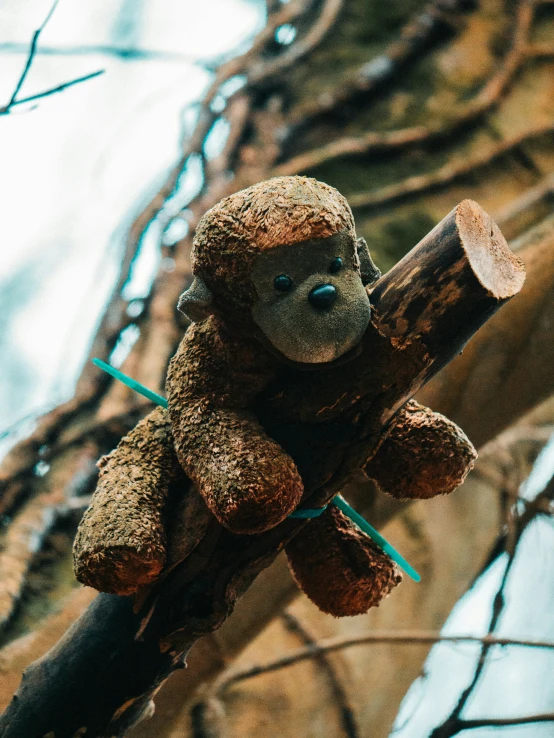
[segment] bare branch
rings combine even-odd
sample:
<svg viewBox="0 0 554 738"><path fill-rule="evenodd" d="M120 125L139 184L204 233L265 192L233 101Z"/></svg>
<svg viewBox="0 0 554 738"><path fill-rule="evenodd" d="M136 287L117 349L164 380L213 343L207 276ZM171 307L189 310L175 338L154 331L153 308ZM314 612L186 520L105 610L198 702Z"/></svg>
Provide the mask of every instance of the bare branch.
<svg viewBox="0 0 554 738"><path fill-rule="evenodd" d="M17 83L11 98L6 107L6 112L15 104L17 96L26 78L32 64L35 54L37 45L40 35L50 20L58 4L59 0L55 0L41 26L34 32L25 66L21 75Z"/></svg>
<svg viewBox="0 0 554 738"><path fill-rule="evenodd" d="M275 75L296 63L318 45L329 31L335 22L343 4L343 0L325 0L321 13L306 35L286 51L274 59L256 66L249 72L248 79L251 84L259 84L262 80Z"/></svg>
<svg viewBox="0 0 554 738"><path fill-rule="evenodd" d="M554 713L545 713L517 718L486 718L470 720L459 720L459 728L455 733L480 727L503 727L554 721Z"/></svg>
<svg viewBox="0 0 554 738"><path fill-rule="evenodd" d="M83 56L94 55L111 56L128 61L141 60L153 60L185 62L206 67L210 67L210 61L200 62L196 57L181 53L154 49L119 47L111 45L83 45L73 46L69 45L59 46L47 46L43 45L35 49L35 56ZM12 42L0 43L0 53L12 54L25 52L28 47L24 44Z"/></svg>
<svg viewBox="0 0 554 738"><path fill-rule="evenodd" d="M59 0L55 0L41 26L34 32L28 54L25 66L19 79L9 102L4 106L0 108L0 115L8 115L14 106L55 94L75 85L103 74L105 70L99 70L95 72L67 82L50 89L22 99L16 99L19 93L31 67L36 54L38 41L42 32L51 18L58 4Z"/></svg>
<svg viewBox="0 0 554 738"><path fill-rule="evenodd" d="M537 43L535 44L530 44L526 49L526 55L531 58L549 58L554 57L554 48L552 45L545 43L541 44Z"/></svg>
<svg viewBox="0 0 554 738"><path fill-rule="evenodd" d="M305 647L266 664L254 666L240 671L223 674L214 686L213 692L220 696L236 683L250 679L259 675L289 667L299 662L315 658L321 655L361 645L376 645L385 643L396 645L433 645L439 643L476 643L488 646L516 646L529 648L554 649L554 642L504 638L498 638L489 634L481 637L464 635L454 636L444 635L431 631L398 630L400 631L378 631L357 636L322 639L312 645Z"/></svg>
<svg viewBox="0 0 554 738"><path fill-rule="evenodd" d="M494 598L488 628L489 638L495 630L505 607L505 592L509 576L515 559L517 546L525 529L538 513L537 508L527 507L521 515L517 515L517 510L513 509L514 523L512 529L504 532L500 539L504 549L508 555L508 562L504 571L500 585ZM463 691L449 716L431 732L430 738L450 738L464 729L464 722L460 716L477 685L484 669L492 643L483 641L472 679ZM554 498L554 476L544 490L535 498L535 502L539 503L543 500L550 501ZM501 551L498 545L495 550Z"/></svg>
<svg viewBox="0 0 554 738"><path fill-rule="evenodd" d="M405 24L398 36L386 49L383 53L362 65L350 79L344 80L335 90L323 92L314 102L310 101L298 111L295 117L291 119L287 133L287 140L291 139L300 129L304 129L322 116L331 113L361 95L366 96L391 80L405 63L427 47L440 28L452 25L458 13L462 11L467 4L462 0L452 0L448 2L441 0L433 0Z"/></svg>
<svg viewBox="0 0 554 738"><path fill-rule="evenodd" d="M420 193L449 183L465 175L471 174L475 170L529 141L554 131L554 123L548 123L505 140L487 150L480 150L474 155L452 160L437 170L428 174L416 175L408 178L399 183L392 184L372 192L355 194L349 197L350 207L357 208L371 207L390 203L401 198Z"/></svg>
<svg viewBox="0 0 554 738"><path fill-rule="evenodd" d="M7 114L12 107L38 99L46 97L55 94L75 85L89 80L102 74L106 71L102 69L97 71L61 84L55 87L39 93L12 102L7 110L0 110L0 113Z"/></svg>
<svg viewBox="0 0 554 738"><path fill-rule="evenodd" d="M348 738L358 738L359 734L353 707L346 691L340 680L336 670L332 662L327 657L327 653L322 652L313 656L319 664L321 670L327 677L333 695L337 704L344 734ZM289 632L298 634L307 648L312 648L317 645L317 641L300 621L289 612L285 612L282 617L285 626Z"/></svg>
<svg viewBox="0 0 554 738"><path fill-rule="evenodd" d="M525 0L519 6L512 46L498 70L489 80L476 96L452 112L446 122L442 121L434 125L419 126L384 132L370 131L358 137L343 137L326 145L300 154L279 165L274 169L273 174L277 176L301 173L342 156L365 154L375 150L389 150L417 143L427 142L436 138L450 135L462 126L472 122L498 104L526 57L527 42L533 18L533 3Z"/></svg>
<svg viewBox="0 0 554 738"><path fill-rule="evenodd" d="M532 209L536 205L546 199L551 198L554 194L554 174L548 174L535 186L527 190L496 214L495 219L498 224L502 226L513 220Z"/></svg>

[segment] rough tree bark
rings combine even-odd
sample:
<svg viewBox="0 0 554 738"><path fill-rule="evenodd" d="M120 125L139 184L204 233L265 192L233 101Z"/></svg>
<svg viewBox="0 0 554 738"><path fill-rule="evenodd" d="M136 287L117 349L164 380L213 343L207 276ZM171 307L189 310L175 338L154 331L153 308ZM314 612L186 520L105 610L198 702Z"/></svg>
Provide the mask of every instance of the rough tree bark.
<svg viewBox="0 0 554 738"><path fill-rule="evenodd" d="M391 418L412 394L463 349L472 334L521 288L525 274L521 262L510 252L496 224L474 203L465 200L392 270L374 285L371 295L375 315L363 341L363 352L344 367L288 379L282 387L275 387L260 401L259 414L264 425L297 462L306 486L305 500L315 507L329 502L373 450ZM152 694L173 670L182 666L185 654L200 636L219 627L233 609L234 603L262 569L268 566L292 535L307 522L289 519L263 535L235 536L214 523L190 556L134 604L131 599L101 594L52 652L26 670L19 690L0 721L0 736L70 736L80 729L88 735L122 735L148 711ZM325 409L346 392L355 402L340 422L325 423Z"/></svg>

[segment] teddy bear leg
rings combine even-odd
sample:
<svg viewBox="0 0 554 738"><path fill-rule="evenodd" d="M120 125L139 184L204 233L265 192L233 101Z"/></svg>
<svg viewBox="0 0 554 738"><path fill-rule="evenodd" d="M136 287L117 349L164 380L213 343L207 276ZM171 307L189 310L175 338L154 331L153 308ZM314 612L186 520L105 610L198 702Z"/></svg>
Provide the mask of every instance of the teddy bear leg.
<svg viewBox="0 0 554 738"><path fill-rule="evenodd" d="M370 608L379 604L401 580L402 576L393 561L367 536L361 532L335 505L331 504L322 515L310 521L286 546L286 552L292 573L299 586L319 609L336 617L351 616L365 613Z"/></svg>
<svg viewBox="0 0 554 738"><path fill-rule="evenodd" d="M384 491L397 498L430 498L440 494L450 493L460 485L473 467L477 454L472 444L462 430L446 417L410 400L397 414L393 420L388 434L375 455L364 468L365 473Z"/></svg>
<svg viewBox="0 0 554 738"><path fill-rule="evenodd" d="M166 538L164 520L164 508L170 483L177 478L180 468L174 449L168 412L158 407L145 418L123 439L115 450L101 459L98 465L100 469L99 481L90 506L84 515L79 527L74 544L74 565L76 577L79 581L100 591L123 595L129 595L158 577L166 559Z"/></svg>

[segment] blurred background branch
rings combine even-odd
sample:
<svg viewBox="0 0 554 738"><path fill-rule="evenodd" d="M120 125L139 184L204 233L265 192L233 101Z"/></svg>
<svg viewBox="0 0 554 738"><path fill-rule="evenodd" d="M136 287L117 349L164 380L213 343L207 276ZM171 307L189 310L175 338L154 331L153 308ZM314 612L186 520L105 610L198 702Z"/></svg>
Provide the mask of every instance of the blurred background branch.
<svg viewBox="0 0 554 738"><path fill-rule="evenodd" d="M553 601L551 484L528 495L524 485L554 424L554 222L551 216L554 107L554 4L528 0L435 1L311 0L245 4L257 14L232 50L229 40L211 57L192 53L193 39L173 41L172 26L183 35L195 11L190 3L179 14L156 0L129 5L121 0L118 11L81 9L95 30L109 19L119 29L112 36L64 34L61 28L80 29L61 3L39 58L74 61L97 56L108 73L86 92L89 108L75 104L74 130L89 142L110 124L109 147L94 153L107 169L96 211L85 197L73 209L107 225L96 233L90 220L65 242L64 257L82 241L97 259L91 289L70 293L65 276L66 312L80 316L78 304L89 309L88 332L77 348L80 319L67 328L75 369L59 405L59 382L33 406L57 405L34 421L31 381L24 388L16 412L31 419L8 434L0 474L3 527L0 557L0 620L6 645L0 654L1 703L8 703L23 667L51 646L95 594L75 587L71 571L70 543L79 517L95 485L97 457L111 449L150 407L89 364L95 354L155 390L162 392L167 364L186 326L174 306L190 279L189 247L199 217L224 195L275 174L310 174L339 188L353 205L359 235L364 235L380 268L387 270L460 200L470 196L495 216L528 266L525 289L418 398L458 422L483 452L475 471L455 496L410 506L385 499L363 479L346 491L351 501L388 535L425 575L421 585L407 584L369 615L338 622L322 615L301 598L280 559L256 582L227 624L193 649L187 670L173 677L159 692L154 718L133 730L133 736L198 736L210 720L232 735L386 736L393 728L397 736L445 736L491 726L521 738L549 736L549 724L524 726L531 720L550 720L554 696L549 653L523 657L515 643L554 641L548 610ZM0 38L1 58L27 56L3 111L58 89L49 83L20 94L37 53L37 43L55 4L27 50L22 38ZM281 663L300 640L309 659L224 689L224 701L215 686L249 664ZM155 94L172 99L170 109L158 104L156 123L145 139L139 126ZM368 637L375 639L372 649L324 650L327 638L346 644ZM207 5L203 44L208 47L223 8ZM162 120L174 116L173 148L162 150ZM58 227L49 222L55 240L68 230L64 208L53 206ZM126 88L145 86L131 109L117 108ZM433 633L404 649L398 641L405 630ZM53 320L42 352L66 356L53 340ZM158 153L148 170L136 175L134 160L149 160L149 148ZM184 84L202 67L204 76L194 96ZM476 639L476 644L447 645L452 633ZM104 95L109 114L103 123L93 113ZM13 283L18 293L33 271L24 267ZM511 683L494 669L500 652ZM491 679L502 685L506 694L491 698ZM425 677L411 686L428 654ZM44 246L44 237L33 232L28 239ZM85 174L93 181L100 175L92 166ZM232 36L229 19L221 37ZM173 81L163 94L164 74ZM47 268L34 281L51 278Z"/></svg>

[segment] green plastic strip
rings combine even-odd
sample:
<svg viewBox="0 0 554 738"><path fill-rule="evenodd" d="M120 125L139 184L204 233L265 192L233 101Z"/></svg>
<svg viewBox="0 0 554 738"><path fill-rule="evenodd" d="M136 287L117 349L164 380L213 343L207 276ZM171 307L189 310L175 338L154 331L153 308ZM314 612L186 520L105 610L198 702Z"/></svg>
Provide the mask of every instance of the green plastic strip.
<svg viewBox="0 0 554 738"><path fill-rule="evenodd" d="M374 528L339 495L331 501L378 545L404 571L415 581L419 582L421 577L378 531ZM126 375L97 358L93 358L91 362L135 391L162 407L167 408L167 400ZM326 507L317 509L299 509L290 514L289 517L296 518L316 518L325 511Z"/></svg>
<svg viewBox="0 0 554 738"><path fill-rule="evenodd" d="M287 517L302 519L311 519L319 517L320 515L324 513L328 506L328 505L323 506L325 507L314 509L298 508Z"/></svg>
<svg viewBox="0 0 554 738"><path fill-rule="evenodd" d="M165 408L168 407L167 400L160 395L150 390L113 367L109 365L97 358L93 358L92 363L120 381L130 388L157 404Z"/></svg>
<svg viewBox="0 0 554 738"><path fill-rule="evenodd" d="M338 494L332 502L346 515L380 547L383 551L389 555L391 559L397 563L414 581L419 582L422 578L399 553L393 548L391 544L359 514Z"/></svg>

